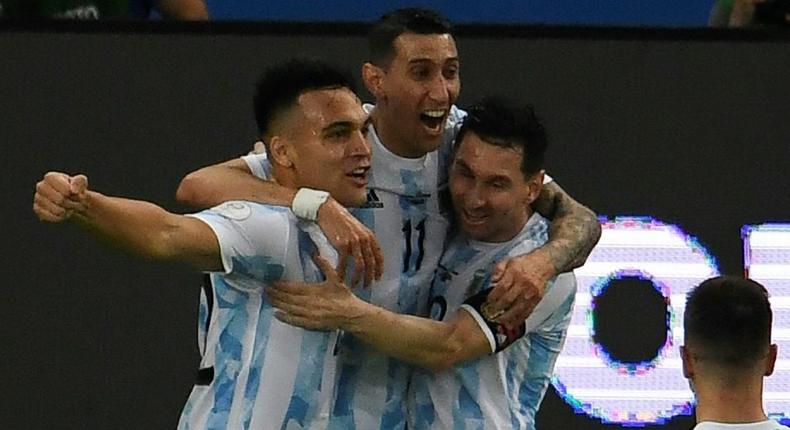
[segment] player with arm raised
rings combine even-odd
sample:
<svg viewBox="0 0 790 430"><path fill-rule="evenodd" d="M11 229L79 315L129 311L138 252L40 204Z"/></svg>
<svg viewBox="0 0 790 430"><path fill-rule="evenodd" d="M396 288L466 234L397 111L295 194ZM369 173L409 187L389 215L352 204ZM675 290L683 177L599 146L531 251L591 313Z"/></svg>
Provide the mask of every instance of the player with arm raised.
<svg viewBox="0 0 790 430"><path fill-rule="evenodd" d="M50 172L38 183L33 210L43 222L71 221L131 252L151 259L184 262L200 270L211 272L210 305L200 316L200 325L208 327L198 379L183 410L179 429L237 429L326 428L335 383L337 333L308 331L284 324L273 318L274 309L263 293L263 287L277 280L320 282L321 274L311 258L317 251L336 263L337 254L316 224L298 218L286 208L245 201L232 201L193 215L176 215L148 202L105 196L89 189L86 176ZM312 198L326 198L328 192L343 205L364 204L371 152L364 134L368 118L345 75L322 63L294 61L270 68L258 84L256 96L256 118L271 161L271 177L285 187L311 189Z"/></svg>
<svg viewBox="0 0 790 430"><path fill-rule="evenodd" d="M446 187L447 160L465 113L454 105L460 90L460 61L449 23L434 12L421 9L402 9L386 15L374 25L369 36L370 60L362 66L363 81L376 100L376 106L367 106L372 122L369 135L374 156L367 204L353 213L367 228L330 199L317 208L317 222L342 254L348 253L353 257L356 269L364 269L366 282L379 278L370 290L356 289L357 293L369 302L399 313L426 315L428 287L437 268L449 224L439 209L439 191ZM593 212L576 202L550 180L532 205L553 218L549 233L550 240L531 252L504 259L494 266L494 290L491 294L491 306L501 313L500 319L505 326L519 326L542 296L547 281L555 275L581 265L600 235L600 226ZM341 349L341 378L333 417L340 428L402 428L405 420L405 397L409 368L352 340ZM297 191L256 179L249 171L264 175L268 161L262 155L249 157L202 169L187 176L179 187L178 198L187 203L206 206L228 199L249 199L289 205ZM382 249L384 267L381 271L375 239L387 246Z"/></svg>

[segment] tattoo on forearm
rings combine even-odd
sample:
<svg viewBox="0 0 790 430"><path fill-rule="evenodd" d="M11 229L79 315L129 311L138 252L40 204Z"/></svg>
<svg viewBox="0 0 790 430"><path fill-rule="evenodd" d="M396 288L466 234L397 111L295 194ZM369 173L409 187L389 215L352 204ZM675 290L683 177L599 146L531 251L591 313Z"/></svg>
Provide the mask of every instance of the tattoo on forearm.
<svg viewBox="0 0 790 430"><path fill-rule="evenodd" d="M532 207L542 215L552 220L549 241L543 248L548 254L557 273L567 272L583 265L593 248L597 243L601 233L601 226L595 214L590 210L572 199L556 184L550 183L545 186L543 191Z"/></svg>

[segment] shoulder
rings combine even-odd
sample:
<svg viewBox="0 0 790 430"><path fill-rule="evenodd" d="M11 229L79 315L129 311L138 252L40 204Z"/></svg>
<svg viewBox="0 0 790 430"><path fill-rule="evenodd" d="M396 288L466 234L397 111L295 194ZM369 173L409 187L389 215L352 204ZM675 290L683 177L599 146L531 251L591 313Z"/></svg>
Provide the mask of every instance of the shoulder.
<svg viewBox="0 0 790 430"><path fill-rule="evenodd" d="M455 105L452 105L449 112L445 125L445 136L454 139L460 130L463 123L464 118L467 116L467 112L459 108Z"/></svg>
<svg viewBox="0 0 790 430"><path fill-rule="evenodd" d="M452 105L449 112L448 117L448 126L451 125L460 127L460 125L463 121L463 119L467 116L467 112L463 109L459 108L455 105Z"/></svg>
<svg viewBox="0 0 790 430"><path fill-rule="evenodd" d="M281 206L269 205L248 201L228 201L209 209L199 213L197 215L204 214L225 219L232 222L247 222L251 220L258 221L264 219L276 223L283 223L287 224L295 222L295 218L289 208Z"/></svg>
<svg viewBox="0 0 790 430"><path fill-rule="evenodd" d="M507 255L511 257L522 255L530 252L540 247L548 241L548 235L550 226L550 222L546 218L535 212L530 218L520 233L516 237L511 240L511 247Z"/></svg>
<svg viewBox="0 0 790 430"><path fill-rule="evenodd" d="M212 208L192 215L206 223L210 226L221 241L228 240L234 241L253 242L257 241L259 246L266 242L270 246L281 241L285 241L296 224L297 220L289 208L278 206L268 205L247 201L228 201Z"/></svg>

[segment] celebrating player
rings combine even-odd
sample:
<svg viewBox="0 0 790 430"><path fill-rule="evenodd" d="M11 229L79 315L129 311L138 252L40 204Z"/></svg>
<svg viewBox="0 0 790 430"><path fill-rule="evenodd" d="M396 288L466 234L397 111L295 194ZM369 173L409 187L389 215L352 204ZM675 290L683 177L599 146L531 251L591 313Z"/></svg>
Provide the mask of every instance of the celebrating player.
<svg viewBox="0 0 790 430"><path fill-rule="evenodd" d="M33 210L43 222L71 221L131 252L153 259L185 262L198 269L212 272L209 314L201 316L201 327L208 326L199 376L180 418L179 429L238 429L325 428L334 388L336 333L305 331L273 319L273 309L263 292L263 286L278 280L320 281L322 275L310 258L316 251L336 262L338 256L316 224L298 219L289 209L235 200L191 216L176 215L147 202L106 196L89 189L86 176L50 172L38 183ZM314 193L325 196L328 191L340 204L355 205L365 203L367 175L370 164L371 149L364 135L368 118L345 75L322 63L294 61L270 68L259 83L255 99L256 119L271 162L271 176L279 183L292 188L310 187L322 190Z"/></svg>

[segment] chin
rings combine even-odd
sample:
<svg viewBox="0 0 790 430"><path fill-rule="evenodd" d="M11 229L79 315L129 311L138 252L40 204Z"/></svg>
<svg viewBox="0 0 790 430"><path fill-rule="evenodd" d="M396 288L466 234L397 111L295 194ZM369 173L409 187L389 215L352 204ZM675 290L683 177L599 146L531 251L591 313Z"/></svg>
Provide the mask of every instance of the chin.
<svg viewBox="0 0 790 430"><path fill-rule="evenodd" d="M438 149L442 142L442 136L432 139L427 139L420 143L423 150L427 153L435 151Z"/></svg>
<svg viewBox="0 0 790 430"><path fill-rule="evenodd" d="M352 195L340 196L336 199L339 203L345 207L357 207L361 206L365 204L367 200L367 196L366 191L361 193L355 193Z"/></svg>
<svg viewBox="0 0 790 430"><path fill-rule="evenodd" d="M474 240L482 241L486 241L487 236L487 232L483 229L479 227L475 226L469 226L464 223L461 223L461 229L465 235Z"/></svg>

